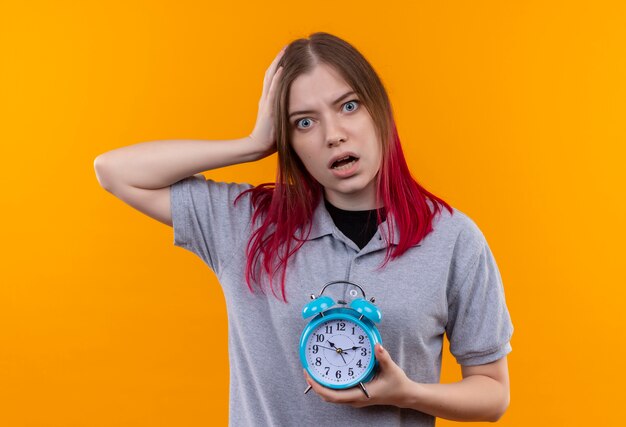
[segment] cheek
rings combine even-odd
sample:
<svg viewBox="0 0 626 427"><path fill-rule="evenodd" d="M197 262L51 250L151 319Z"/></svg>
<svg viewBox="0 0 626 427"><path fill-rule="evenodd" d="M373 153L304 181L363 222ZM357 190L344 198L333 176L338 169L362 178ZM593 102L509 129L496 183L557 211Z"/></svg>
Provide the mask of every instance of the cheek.
<svg viewBox="0 0 626 427"><path fill-rule="evenodd" d="M373 157L372 165L374 170L374 174L379 172L382 165L382 150L380 146L378 145L371 150L376 154Z"/></svg>
<svg viewBox="0 0 626 427"><path fill-rule="evenodd" d="M305 149L300 148L296 150L294 150L302 162L306 165L309 161L310 156L306 151Z"/></svg>
<svg viewBox="0 0 626 427"><path fill-rule="evenodd" d="M313 153L306 149L306 145L294 145L293 150L300 160L304 167L309 173L314 174L318 168L315 161L316 157Z"/></svg>
<svg viewBox="0 0 626 427"><path fill-rule="evenodd" d="M295 139L292 139L291 143L291 147L294 153L295 153L302 161L305 156L302 142Z"/></svg>
<svg viewBox="0 0 626 427"><path fill-rule="evenodd" d="M294 150L299 157L303 162L307 162L311 163L311 159L317 158L316 157L313 149L312 151L313 142L302 139L293 145Z"/></svg>

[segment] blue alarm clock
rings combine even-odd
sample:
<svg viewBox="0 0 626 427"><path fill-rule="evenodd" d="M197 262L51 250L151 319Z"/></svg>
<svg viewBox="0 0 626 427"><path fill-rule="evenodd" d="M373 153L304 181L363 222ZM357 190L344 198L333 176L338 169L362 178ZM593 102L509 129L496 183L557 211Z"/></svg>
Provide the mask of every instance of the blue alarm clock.
<svg viewBox="0 0 626 427"><path fill-rule="evenodd" d="M323 386L335 389L345 389L358 385L369 399L369 395L363 383L372 380L380 365L375 357L374 347L376 343L383 343L376 325L382 318L382 312L374 305L375 299L366 300L365 293L361 287L355 283L339 280L325 284L319 296L311 295L312 300L303 307L302 314L304 319L314 316L302 332L300 340L300 360L310 377ZM361 290L363 298L355 298L349 305L344 301L338 301L339 306L335 307L335 301L328 296L322 296L328 286L338 283L350 284ZM306 393L311 389L310 385L305 392ZM353 294L358 295L354 289Z"/></svg>

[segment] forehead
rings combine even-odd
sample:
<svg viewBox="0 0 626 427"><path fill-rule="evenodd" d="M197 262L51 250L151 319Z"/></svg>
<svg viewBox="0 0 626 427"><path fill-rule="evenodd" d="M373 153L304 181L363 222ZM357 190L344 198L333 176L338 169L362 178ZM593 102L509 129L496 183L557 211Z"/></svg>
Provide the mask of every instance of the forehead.
<svg viewBox="0 0 626 427"><path fill-rule="evenodd" d="M339 96L352 89L338 72L331 67L325 64L318 64L308 73L299 75L291 84L289 98L289 111L305 108L314 107L317 103L329 104Z"/></svg>

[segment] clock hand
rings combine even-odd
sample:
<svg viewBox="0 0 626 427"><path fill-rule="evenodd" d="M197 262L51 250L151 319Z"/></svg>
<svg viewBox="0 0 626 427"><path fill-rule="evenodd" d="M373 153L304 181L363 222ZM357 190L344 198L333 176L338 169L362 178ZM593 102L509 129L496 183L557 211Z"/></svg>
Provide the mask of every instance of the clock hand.
<svg viewBox="0 0 626 427"><path fill-rule="evenodd" d="M336 351L335 349L328 347L317 344L314 345L317 345L319 347L332 350L335 351Z"/></svg>
<svg viewBox="0 0 626 427"><path fill-rule="evenodd" d="M346 350L344 350L340 348L335 346L335 344L329 341L328 341L332 348L338 353L341 353Z"/></svg>
<svg viewBox="0 0 626 427"><path fill-rule="evenodd" d="M344 358L343 354L345 350L342 349L335 346L335 344L329 341L328 342L335 350L336 348L336 352L340 354L344 363L347 363Z"/></svg>

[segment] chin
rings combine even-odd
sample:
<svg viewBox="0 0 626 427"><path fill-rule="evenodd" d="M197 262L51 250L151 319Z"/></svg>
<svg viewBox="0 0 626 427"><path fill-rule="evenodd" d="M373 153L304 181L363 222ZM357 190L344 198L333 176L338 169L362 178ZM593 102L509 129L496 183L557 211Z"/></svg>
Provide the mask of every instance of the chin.
<svg viewBox="0 0 626 427"><path fill-rule="evenodd" d="M343 185L338 185L328 189L330 189L338 193L346 194L346 195L350 194L350 195L364 191L366 189L367 185L362 184L350 183L351 184Z"/></svg>

